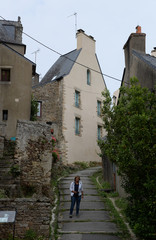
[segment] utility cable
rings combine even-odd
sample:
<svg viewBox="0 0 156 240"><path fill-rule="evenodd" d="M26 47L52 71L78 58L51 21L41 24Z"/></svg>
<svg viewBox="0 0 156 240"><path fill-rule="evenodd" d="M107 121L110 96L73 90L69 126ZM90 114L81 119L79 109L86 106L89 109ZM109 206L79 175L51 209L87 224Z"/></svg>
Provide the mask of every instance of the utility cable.
<svg viewBox="0 0 156 240"><path fill-rule="evenodd" d="M34 41L53 52L61 56L62 57L63 57L81 66L87 68L85 69L89 69L95 72L104 76L120 82L123 81L119 79L114 77L98 71L85 65L71 59L64 55L63 55L57 51L53 49L45 44L36 39L28 34L22 31L21 31L22 33ZM0 18L1 18L5 21L6 21L8 20L4 19L1 15Z"/></svg>

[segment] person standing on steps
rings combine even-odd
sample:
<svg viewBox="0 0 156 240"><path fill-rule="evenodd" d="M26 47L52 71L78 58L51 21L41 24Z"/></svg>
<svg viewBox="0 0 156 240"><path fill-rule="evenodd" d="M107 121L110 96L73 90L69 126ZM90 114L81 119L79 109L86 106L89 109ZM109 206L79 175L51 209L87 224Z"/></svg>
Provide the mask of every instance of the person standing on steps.
<svg viewBox="0 0 156 240"><path fill-rule="evenodd" d="M77 176L75 177L73 183L72 181L70 185L71 201L70 213L69 217L72 218L72 214L74 209L75 203L76 201L76 216L80 215L79 214L79 210L80 206L81 198L83 198L83 190L82 181L80 181L80 176Z"/></svg>

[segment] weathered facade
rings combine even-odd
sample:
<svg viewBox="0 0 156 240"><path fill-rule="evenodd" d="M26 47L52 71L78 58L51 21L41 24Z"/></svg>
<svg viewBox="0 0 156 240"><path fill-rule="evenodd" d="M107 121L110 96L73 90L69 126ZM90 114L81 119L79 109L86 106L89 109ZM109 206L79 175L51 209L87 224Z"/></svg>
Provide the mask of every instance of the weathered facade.
<svg viewBox="0 0 156 240"><path fill-rule="evenodd" d="M77 35L77 49L67 54L60 57L47 73L39 84L33 87L33 94L40 104L40 114L37 120L57 122L59 130L58 136L60 145L60 151L62 156L62 160L66 163L70 163L78 161L101 161L100 157L98 156L99 148L97 144L97 140L102 137L103 133L102 130L101 107L102 100L101 93L106 87L95 51L95 41L93 37L86 35L83 30L78 30Z"/></svg>
<svg viewBox="0 0 156 240"><path fill-rule="evenodd" d="M123 77L121 85L126 85L124 86L130 85L130 78L135 77L139 80L139 84L143 87L147 87L150 91L154 91L154 86L156 86L156 59L155 50L152 51L152 55L146 54L146 48L145 44L146 38L146 34L141 32L141 27L137 25L136 29L136 33L132 33L129 37L123 48L124 49L125 59L125 68L123 73ZM126 194L124 190L121 186L122 178L118 175L117 171L117 167L116 165L115 174L115 187L118 193L122 196L126 196ZM117 90L114 94L113 98L114 102L114 104L117 104L118 100L118 96L120 99L120 92ZM108 178L113 175L111 170ZM111 181L110 179L109 181L111 184L113 181L113 176Z"/></svg>
<svg viewBox="0 0 156 240"><path fill-rule="evenodd" d="M132 33L129 37L123 48L124 48L125 58L125 69L124 71L122 84L129 84L130 80L130 78L134 77L138 78L139 82L142 87L146 87L153 91L156 84L156 56L155 58L153 53L153 55L146 54L146 50L145 42L146 34L141 32L141 27L137 25L136 29L136 33Z"/></svg>
<svg viewBox="0 0 156 240"><path fill-rule="evenodd" d="M6 138L16 137L16 127L17 119L26 120L30 120L31 98L32 75L36 74L35 73L35 64L28 59L24 57L25 52L27 47L22 43L22 25L19 17L17 21L10 21L0 20L0 120L6 124Z"/></svg>

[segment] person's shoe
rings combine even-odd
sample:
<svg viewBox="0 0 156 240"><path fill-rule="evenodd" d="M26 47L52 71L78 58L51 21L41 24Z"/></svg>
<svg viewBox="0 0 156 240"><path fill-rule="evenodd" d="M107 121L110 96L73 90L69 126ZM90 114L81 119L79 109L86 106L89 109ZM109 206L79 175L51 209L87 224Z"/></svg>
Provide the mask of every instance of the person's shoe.
<svg viewBox="0 0 156 240"><path fill-rule="evenodd" d="M70 213L69 218L72 218L72 215Z"/></svg>
<svg viewBox="0 0 156 240"><path fill-rule="evenodd" d="M75 217L79 217L79 213L75 215L77 216Z"/></svg>

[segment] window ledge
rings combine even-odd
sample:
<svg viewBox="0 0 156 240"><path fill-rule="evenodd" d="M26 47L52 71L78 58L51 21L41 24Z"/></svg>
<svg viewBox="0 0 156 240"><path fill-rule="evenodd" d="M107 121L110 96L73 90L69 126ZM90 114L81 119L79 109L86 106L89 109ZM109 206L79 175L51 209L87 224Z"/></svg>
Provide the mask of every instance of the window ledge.
<svg viewBox="0 0 156 240"><path fill-rule="evenodd" d="M11 82L9 81L0 81L0 84L3 85L11 85Z"/></svg>

